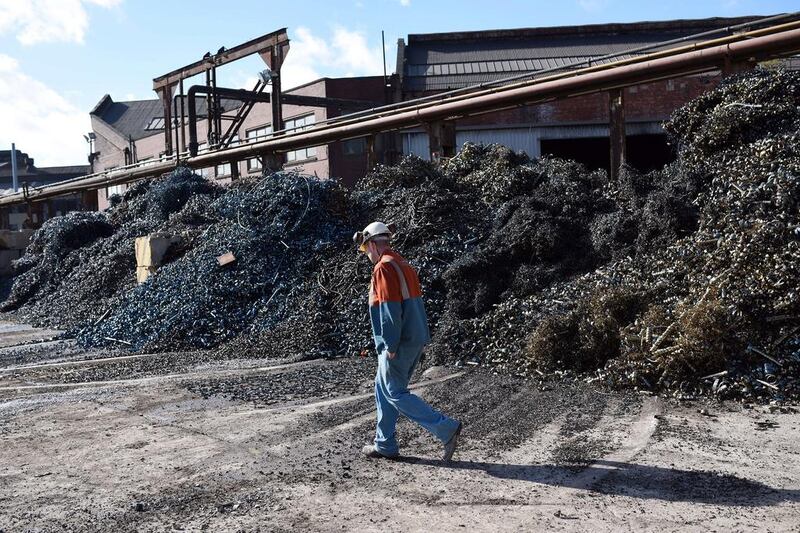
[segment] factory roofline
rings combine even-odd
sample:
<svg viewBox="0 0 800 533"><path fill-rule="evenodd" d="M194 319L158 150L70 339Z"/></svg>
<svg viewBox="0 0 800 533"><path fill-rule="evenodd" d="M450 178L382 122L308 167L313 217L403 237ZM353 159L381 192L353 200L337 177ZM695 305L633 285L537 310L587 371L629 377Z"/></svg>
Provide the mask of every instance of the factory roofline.
<svg viewBox="0 0 800 533"><path fill-rule="evenodd" d="M715 18L700 19L527 28L408 35L408 45L399 45L397 71L402 73L402 89L406 95L458 89L520 75L531 74L555 68L564 68L615 53L618 60L632 57L628 50L650 46L712 30L754 22L764 17ZM701 39L687 39L687 44Z"/></svg>
<svg viewBox="0 0 800 533"><path fill-rule="evenodd" d="M580 35L591 34L614 34L619 33L688 30L695 32L700 32L710 29L737 25L755 21L768 16L717 17L698 19L681 19L661 21L644 21L628 23L612 23L581 25L519 28L420 34L408 34L408 45L418 42L435 41L443 41L496 38L502 39L536 37Z"/></svg>

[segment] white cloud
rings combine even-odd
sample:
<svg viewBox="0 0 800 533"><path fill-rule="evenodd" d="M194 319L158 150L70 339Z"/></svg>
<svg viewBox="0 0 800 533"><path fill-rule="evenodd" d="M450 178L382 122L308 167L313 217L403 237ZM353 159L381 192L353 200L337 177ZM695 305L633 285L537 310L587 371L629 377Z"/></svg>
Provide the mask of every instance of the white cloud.
<svg viewBox="0 0 800 533"><path fill-rule="evenodd" d="M410 6L411 2L411 0L400 0L400 5L404 7L406 7Z"/></svg>
<svg viewBox="0 0 800 533"><path fill-rule="evenodd" d="M107 9L119 5L122 0L0 0L0 34L15 33L18 41L24 45L29 45L48 42L70 42L83 43L85 34L89 24L89 17L85 5L91 4Z"/></svg>
<svg viewBox="0 0 800 533"><path fill-rule="evenodd" d="M15 59L0 53L0 115L3 119L3 126L0 130L0 149L9 149L12 142L16 143L16 147L33 157L37 166L84 164L88 150L86 143L82 136L91 129L88 113L80 110L48 86L24 73Z"/></svg>
<svg viewBox="0 0 800 533"><path fill-rule="evenodd" d="M380 46L370 47L363 33L336 26L328 40L313 34L308 28L298 27L293 32L290 51L281 71L283 88L291 88L324 76L349 76L380 75L384 69Z"/></svg>

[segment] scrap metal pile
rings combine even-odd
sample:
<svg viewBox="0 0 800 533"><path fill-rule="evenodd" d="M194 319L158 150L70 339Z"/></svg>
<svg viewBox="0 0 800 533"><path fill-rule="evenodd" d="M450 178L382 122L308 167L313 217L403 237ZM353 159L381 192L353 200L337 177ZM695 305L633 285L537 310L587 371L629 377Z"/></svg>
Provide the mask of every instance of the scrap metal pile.
<svg viewBox="0 0 800 533"><path fill-rule="evenodd" d="M499 145L465 145L458 155L439 166L410 156L394 167L379 167L350 192L331 182L288 172L242 180L224 190L184 170L134 187L107 214L73 214L47 221L20 262L12 294L3 306L30 320L69 327L82 344L156 351L212 347L225 356L314 358L371 353L366 297L371 265L354 251L349 237L374 219L397 223L396 247L420 272L434 336L426 364L483 364L525 375L568 375L614 387L633 387L685 396L713 393L723 397L777 399L800 396L800 188L800 77L793 73L759 71L731 79L676 112L666 127L678 150L675 163L645 175L628 168L616 183L573 162L545 158L534 160ZM134 237L156 232L182 237L167 253L166 263L142 285L134 286ZM222 267L215 259L230 251L236 260Z"/></svg>

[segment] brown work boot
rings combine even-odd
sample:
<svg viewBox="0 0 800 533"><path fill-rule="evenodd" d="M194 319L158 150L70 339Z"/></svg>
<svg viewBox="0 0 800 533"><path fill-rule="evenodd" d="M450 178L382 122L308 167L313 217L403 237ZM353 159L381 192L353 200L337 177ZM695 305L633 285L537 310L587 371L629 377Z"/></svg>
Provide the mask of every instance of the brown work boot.
<svg viewBox="0 0 800 533"><path fill-rule="evenodd" d="M448 441L445 445L444 449L443 460L445 462L449 462L452 458L457 446L458 440L459 435L462 429L462 425L460 421L452 437Z"/></svg>
<svg viewBox="0 0 800 533"><path fill-rule="evenodd" d="M397 459L399 456L399 454L389 455L382 453L375 448L375 446L370 444L371 445L365 445L362 449L362 453L368 458L374 459L378 458L393 459Z"/></svg>

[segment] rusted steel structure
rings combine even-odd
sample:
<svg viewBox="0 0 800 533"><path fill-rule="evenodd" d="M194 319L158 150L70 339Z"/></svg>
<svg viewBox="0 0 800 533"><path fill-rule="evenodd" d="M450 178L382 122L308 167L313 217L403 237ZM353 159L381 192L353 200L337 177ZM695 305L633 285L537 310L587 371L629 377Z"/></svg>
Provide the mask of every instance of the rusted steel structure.
<svg viewBox="0 0 800 533"><path fill-rule="evenodd" d="M751 65L763 60L788 56L800 52L800 22L793 22L703 42L539 78L475 91L448 95L445 99L426 99L393 105L335 118L300 132L280 132L262 141L200 154L180 161L193 168L202 168L230 161L269 155L344 139L361 137L418 125L429 125L516 106L599 92L614 91L626 86L723 69L728 65ZM171 171L180 162L175 158L145 167L127 168L67 182L33 192L34 199L44 199L53 195L129 182ZM9 205L19 201L15 194L0 198L0 205ZM449 129L440 125L430 129L447 133ZM620 123L625 118L621 109L615 112ZM624 147L618 147L620 161L624 159ZM440 140L442 147L449 146L450 140Z"/></svg>
<svg viewBox="0 0 800 533"><path fill-rule="evenodd" d="M196 156L198 151L196 101L196 94L214 94L218 97L234 99L249 103L262 102L270 103L275 97L260 91L249 91L242 89L233 89L209 86L195 85L188 90L188 118L189 140L188 150L191 156ZM373 106L372 102L324 97L318 97L288 94L281 94L281 100L283 104L291 104L312 107L335 107L341 109L363 109ZM230 136L230 130L220 142L224 145Z"/></svg>
<svg viewBox="0 0 800 533"><path fill-rule="evenodd" d="M221 137L221 117L218 111L219 96L214 89L216 85L216 71L218 67L257 53L265 61L271 72L271 81L273 100L273 107L278 103L277 114L273 114L277 125L280 121L280 71L283 61L289 50L289 42L286 27L228 49L222 48L215 54L208 53L200 60L153 79L153 89L159 96L164 108L165 134L164 139L166 156L173 155L173 127L177 140L180 127L180 137L185 144L185 118L183 80L204 72L206 76L206 85L213 88L207 95L210 146L217 146ZM173 100L177 89L179 91L181 104L181 120L177 121L177 100Z"/></svg>

